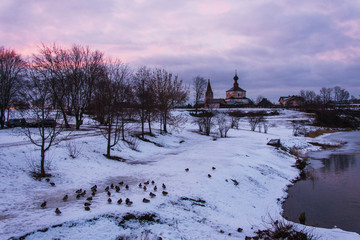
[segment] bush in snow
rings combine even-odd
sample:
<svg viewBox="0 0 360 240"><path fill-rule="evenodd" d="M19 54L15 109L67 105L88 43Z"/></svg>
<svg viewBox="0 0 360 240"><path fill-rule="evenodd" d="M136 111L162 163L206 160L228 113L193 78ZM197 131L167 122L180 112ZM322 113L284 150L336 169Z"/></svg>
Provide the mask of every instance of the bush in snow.
<svg viewBox="0 0 360 240"><path fill-rule="evenodd" d="M191 114L191 116L195 117L194 122L194 123L198 124L199 128L199 132L203 132L207 135L210 135L212 126L214 125L213 120L214 115L215 117L215 113L211 110L207 111L203 110L205 111L200 112L197 114Z"/></svg>
<svg viewBox="0 0 360 240"><path fill-rule="evenodd" d="M262 116L248 116L248 120L251 128L251 131L255 131L256 127L264 121L264 117Z"/></svg>
<svg viewBox="0 0 360 240"><path fill-rule="evenodd" d="M216 120L218 127L219 133L221 138L226 137L227 137L227 133L231 127L231 124L232 126L230 119L225 115L227 114L222 113L218 113L216 116Z"/></svg>
<svg viewBox="0 0 360 240"><path fill-rule="evenodd" d="M66 148L70 157L75 159L76 158L80 155L82 148L82 147L77 145L75 140L71 141L67 141L66 144Z"/></svg>
<svg viewBox="0 0 360 240"><path fill-rule="evenodd" d="M138 151L139 142L139 138L133 136L129 136L131 137L128 137L126 141L125 141L130 149L135 150L133 151Z"/></svg>

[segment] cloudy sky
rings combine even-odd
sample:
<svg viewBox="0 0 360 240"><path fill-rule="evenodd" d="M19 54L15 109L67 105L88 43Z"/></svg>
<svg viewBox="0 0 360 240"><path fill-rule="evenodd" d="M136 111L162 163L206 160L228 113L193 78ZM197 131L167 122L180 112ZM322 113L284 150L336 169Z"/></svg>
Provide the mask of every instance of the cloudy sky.
<svg viewBox="0 0 360 240"><path fill-rule="evenodd" d="M14 49L26 56L36 53L39 44L56 44L67 47L77 43L104 52L106 56L119 58L135 69L140 66L163 67L176 74L190 85L193 77L199 75L211 80L215 97L224 98L226 90L232 87L234 72L238 71L240 87L247 90L247 96L254 100L259 94L276 102L281 95L298 94L301 89L318 91L322 87L340 86L348 90L350 94L359 97L360 91L360 0L188 0L174 1L164 0L0 0L0 46Z"/></svg>

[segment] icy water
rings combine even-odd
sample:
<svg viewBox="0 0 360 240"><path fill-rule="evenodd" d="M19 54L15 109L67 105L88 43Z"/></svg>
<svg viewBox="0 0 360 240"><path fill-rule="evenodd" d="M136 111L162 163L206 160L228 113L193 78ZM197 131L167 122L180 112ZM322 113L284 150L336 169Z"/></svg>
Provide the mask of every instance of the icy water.
<svg viewBox="0 0 360 240"><path fill-rule="evenodd" d="M337 227L348 231L360 233L360 154L356 153L348 154L344 153L338 154L334 153L327 157L327 159L316 159L310 155L310 167L308 167L307 179L299 181L293 186L289 188L288 194L288 198L283 205L283 216L292 221L299 222L299 215L304 211L306 216L306 225L329 228Z"/></svg>

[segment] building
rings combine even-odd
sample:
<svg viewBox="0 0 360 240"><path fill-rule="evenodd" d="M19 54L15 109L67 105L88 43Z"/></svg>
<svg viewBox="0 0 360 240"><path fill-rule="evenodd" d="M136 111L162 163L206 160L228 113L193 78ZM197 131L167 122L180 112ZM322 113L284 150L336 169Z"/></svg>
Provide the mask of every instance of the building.
<svg viewBox="0 0 360 240"><path fill-rule="evenodd" d="M233 106L240 105L248 105L250 102L248 98L246 96L246 91L243 89L239 87L238 80L239 79L236 73L235 72L233 87L230 89L226 91L226 98L225 100L227 105L235 105Z"/></svg>
<svg viewBox="0 0 360 240"><path fill-rule="evenodd" d="M226 91L226 98L224 99L217 99L213 98L213 92L211 87L210 80L208 80L207 91L206 89L204 107L207 108L211 108L232 107L236 107L245 106L249 105L250 102L248 98L246 98L246 91L239 87L238 80L239 79L236 73L235 72L233 87L230 89Z"/></svg>
<svg viewBox="0 0 360 240"><path fill-rule="evenodd" d="M274 104L270 102L267 98L263 98L257 105L257 107L266 108L270 108L274 107Z"/></svg>
<svg viewBox="0 0 360 240"><path fill-rule="evenodd" d="M210 80L208 80L207 90L206 91L205 96L205 100L204 107L207 108L218 108L223 107L226 103L224 99L214 99L213 96L213 92L211 87Z"/></svg>
<svg viewBox="0 0 360 240"><path fill-rule="evenodd" d="M281 97L279 98L279 102L282 107L299 107L303 105L304 105L304 98L301 98L303 97L292 95L294 96L289 96Z"/></svg>

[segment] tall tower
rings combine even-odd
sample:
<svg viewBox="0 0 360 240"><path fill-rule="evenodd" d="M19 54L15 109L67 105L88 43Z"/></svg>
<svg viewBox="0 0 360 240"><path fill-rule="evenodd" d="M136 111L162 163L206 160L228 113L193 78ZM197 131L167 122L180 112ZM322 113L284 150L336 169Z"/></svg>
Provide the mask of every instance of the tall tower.
<svg viewBox="0 0 360 240"><path fill-rule="evenodd" d="M240 88L239 87L238 82L237 82L239 78L238 79L237 72L238 71L235 71L235 75L233 79L234 79L234 84L233 85L234 89Z"/></svg>
<svg viewBox="0 0 360 240"><path fill-rule="evenodd" d="M213 99L213 92L211 87L210 80L208 80L207 90L206 91L205 98L205 102L207 102L212 99Z"/></svg>

